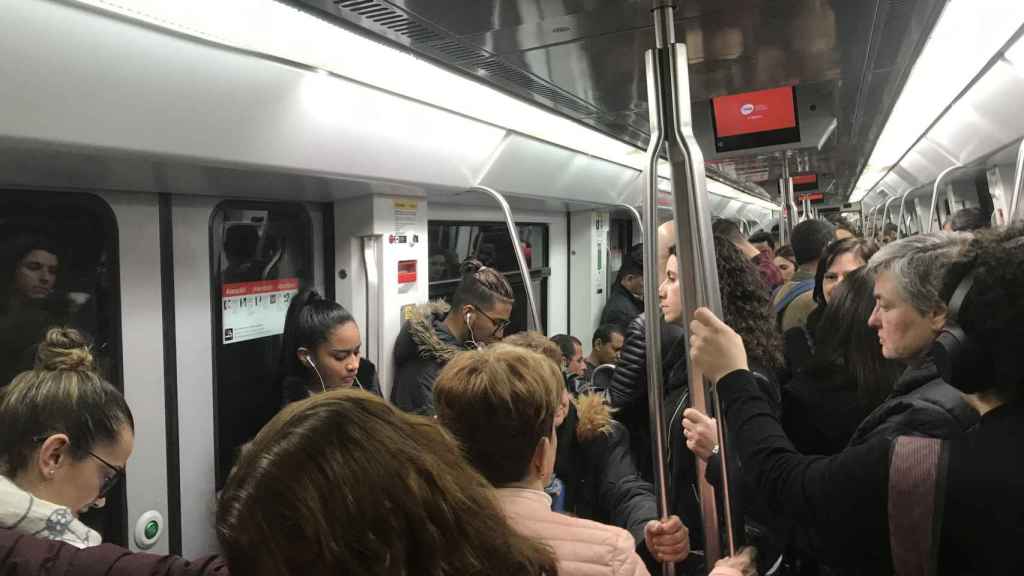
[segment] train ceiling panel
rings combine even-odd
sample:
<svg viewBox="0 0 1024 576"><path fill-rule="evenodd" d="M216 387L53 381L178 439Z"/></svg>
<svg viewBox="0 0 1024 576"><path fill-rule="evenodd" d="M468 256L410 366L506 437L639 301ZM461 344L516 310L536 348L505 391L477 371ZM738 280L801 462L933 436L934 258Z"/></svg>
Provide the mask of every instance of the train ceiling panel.
<svg viewBox="0 0 1024 576"><path fill-rule="evenodd" d="M552 109L635 146L646 147L648 132L643 53L652 46L651 0L289 0L291 4L349 27L358 28L491 84L504 91ZM720 95L793 84L823 92L831 99L838 125L833 136L819 149L803 150L804 162L820 175L822 181L835 181L831 194L846 197L866 160L915 58L941 8L944 0L680 0L677 4L677 38L687 44L690 58L691 98L699 103ZM732 160L737 176L760 178L773 186L779 172L778 155L749 153L746 160Z"/></svg>

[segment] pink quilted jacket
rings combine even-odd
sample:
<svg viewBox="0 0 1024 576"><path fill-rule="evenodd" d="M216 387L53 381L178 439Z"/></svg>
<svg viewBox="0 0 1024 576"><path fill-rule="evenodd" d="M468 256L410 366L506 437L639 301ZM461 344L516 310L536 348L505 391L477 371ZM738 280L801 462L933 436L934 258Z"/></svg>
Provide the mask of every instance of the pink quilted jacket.
<svg viewBox="0 0 1024 576"><path fill-rule="evenodd" d="M560 576L646 576L650 574L635 550L636 544L632 536L623 529L569 516L551 511L551 498L542 491L511 488L497 489L499 499L506 515L513 527L521 533L549 545L557 557Z"/></svg>

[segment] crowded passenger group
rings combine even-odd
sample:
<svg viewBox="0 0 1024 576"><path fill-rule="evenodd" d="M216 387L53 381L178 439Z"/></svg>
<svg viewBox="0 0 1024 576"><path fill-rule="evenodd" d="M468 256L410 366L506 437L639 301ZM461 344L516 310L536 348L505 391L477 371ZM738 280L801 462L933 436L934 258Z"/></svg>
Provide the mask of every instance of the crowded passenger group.
<svg viewBox="0 0 1024 576"><path fill-rule="evenodd" d="M109 543L82 519L120 481L135 447L132 409L98 367L89 335L66 322L32 333L32 344L6 354L2 373L16 372L0 392L0 574L96 574L197 575L426 574L641 575L674 563L677 574L1021 574L1013 547L1024 539L1024 422L1020 399L1024 381L1024 227L990 229L973 212L952 217L953 230L901 238L863 238L849 222L808 219L795 226L785 247L768 230L747 237L735 222L720 219L712 226L722 309L687 312L680 285L690 263L676 247L673 221L658 229L657 271L644 271L640 245L625 251L605 308L590 334L505 333L519 301L504 274L471 257L461 264L461 280L449 302L425 302L410 312L395 343L393 382L383 387L374 365L361 356L362 331L346 308L306 288L290 299L273 402L280 410L241 450L217 502L213 522L221 553L201 560L133 553ZM660 512L648 393L648 323L660 330L664 413L667 514ZM20 254L6 308L50 295L56 261L38 242ZM705 534L699 483L721 488L728 478L731 489L712 504L734 527L735 553L709 566L704 553ZM698 370L721 400L721 414L695 410L688 376ZM644 302L644 279L658 279L658 302Z"/></svg>

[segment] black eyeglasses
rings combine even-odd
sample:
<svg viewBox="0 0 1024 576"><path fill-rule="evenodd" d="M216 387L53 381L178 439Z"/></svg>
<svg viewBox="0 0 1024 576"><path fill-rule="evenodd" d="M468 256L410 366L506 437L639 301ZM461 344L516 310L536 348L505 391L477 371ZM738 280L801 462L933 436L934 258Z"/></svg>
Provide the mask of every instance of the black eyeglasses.
<svg viewBox="0 0 1024 576"><path fill-rule="evenodd" d="M94 458L115 473L104 479L102 483L96 499L104 498L125 473L125 469L115 466L91 451L86 451L88 455ZM51 434L37 436L33 438L33 442L38 443L44 442Z"/></svg>
<svg viewBox="0 0 1024 576"><path fill-rule="evenodd" d="M113 488L124 474L125 472L124 468L121 468L113 465L91 451L87 451L87 453L115 473L105 479L101 485L97 499L102 498Z"/></svg>
<svg viewBox="0 0 1024 576"><path fill-rule="evenodd" d="M492 336L497 334L503 331L510 323L510 319L506 319L498 321L493 318L481 309L477 308L475 309L479 312L492 323L495 327L491 334Z"/></svg>

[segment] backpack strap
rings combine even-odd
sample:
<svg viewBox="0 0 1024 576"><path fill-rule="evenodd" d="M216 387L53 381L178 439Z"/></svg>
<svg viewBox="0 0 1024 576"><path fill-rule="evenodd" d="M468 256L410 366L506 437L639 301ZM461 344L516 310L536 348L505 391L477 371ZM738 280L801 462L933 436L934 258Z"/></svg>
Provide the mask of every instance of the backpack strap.
<svg viewBox="0 0 1024 576"><path fill-rule="evenodd" d="M940 439L901 436L895 440L890 465L888 495L888 510L890 542L895 572L898 576L934 576L937 572L938 557L945 492L945 484L948 459L948 449Z"/></svg>
<svg viewBox="0 0 1024 576"><path fill-rule="evenodd" d="M782 317L786 309L796 298L809 291L813 290L815 283L815 279L808 279L795 283L786 293L781 300L774 305L774 312L778 319L778 323L781 328L782 322Z"/></svg>

